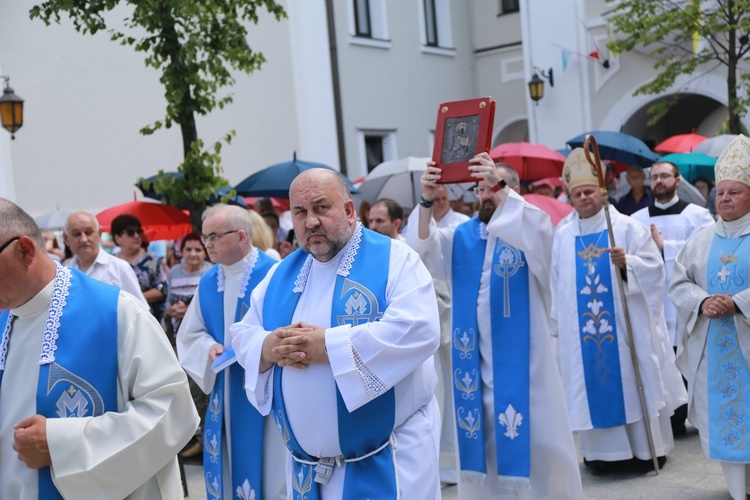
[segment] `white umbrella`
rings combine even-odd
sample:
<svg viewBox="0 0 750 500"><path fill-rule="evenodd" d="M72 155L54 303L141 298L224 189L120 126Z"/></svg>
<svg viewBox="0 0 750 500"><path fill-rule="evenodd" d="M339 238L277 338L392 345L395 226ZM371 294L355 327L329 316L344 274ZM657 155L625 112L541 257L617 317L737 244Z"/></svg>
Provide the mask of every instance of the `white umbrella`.
<svg viewBox="0 0 750 500"><path fill-rule="evenodd" d="M64 229L67 219L72 212L56 210L54 211L46 212L35 217L34 220L42 231L48 230L52 231Z"/></svg>
<svg viewBox="0 0 750 500"><path fill-rule="evenodd" d="M738 136L735 134L724 134L712 137L702 142L695 147L692 152L697 153L704 154L708 156L717 157L721 154L728 144Z"/></svg>
<svg viewBox="0 0 750 500"><path fill-rule="evenodd" d="M364 179L358 188L361 194L361 199L372 204L380 198L392 198L408 212L417 204L421 193L420 178L426 167L426 163L432 159L428 157L406 157L396 160L383 162L374 168Z"/></svg>

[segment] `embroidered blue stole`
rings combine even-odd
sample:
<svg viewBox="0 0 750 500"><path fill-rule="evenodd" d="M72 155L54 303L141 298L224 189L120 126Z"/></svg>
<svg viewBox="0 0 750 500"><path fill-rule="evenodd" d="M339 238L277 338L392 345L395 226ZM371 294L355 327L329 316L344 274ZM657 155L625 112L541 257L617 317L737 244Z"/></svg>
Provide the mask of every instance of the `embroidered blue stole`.
<svg viewBox="0 0 750 500"><path fill-rule="evenodd" d="M48 418L70 418L97 417L108 411L117 411L117 388L118 380L117 309L119 289L88 277L77 270L58 267L50 309L63 308L56 331L56 339L44 339L54 345L40 366L36 398L36 412ZM50 467L44 467L38 470L39 498L45 500L62 499L51 478ZM8 310L0 313L0 325L6 325L10 319ZM62 293L58 297L63 300L56 300L55 292ZM48 318L47 330L51 324Z"/></svg>
<svg viewBox="0 0 750 500"><path fill-rule="evenodd" d="M204 472L208 499L223 499L224 470L223 465L223 448L225 395L225 377L229 376L229 390L231 433L231 481L232 491L255 491L258 498L262 495L263 434L264 418L249 402L244 391L244 370L237 362L218 373L210 397L204 422L203 453ZM199 286L200 307L208 332L219 344L224 345L224 291L219 291L219 265L214 265L201 279ZM277 261L258 250L256 261L245 289L240 291L234 317L235 322L240 321L249 308L251 292Z"/></svg>
<svg viewBox="0 0 750 500"><path fill-rule="evenodd" d="M352 412L348 412L340 392L337 387L337 411L340 447L347 464L342 498L397 498L396 472L393 457L394 452L388 444L395 425L395 392L393 388ZM388 278L391 240L386 237L358 226L353 239L362 231L362 238L348 277L338 275L334 286L333 303L331 307L331 325L337 326L345 324L356 325L379 320L386 307L385 292ZM283 367L274 366L274 390L272 404L274 417L287 447L295 458L292 462L293 498L320 499L320 492L316 481L323 482L315 473L322 475L326 472L316 465L318 458L309 455L301 448L288 421L282 390ZM270 331L290 324L302 291L294 291L293 286L308 258L308 253L298 250L285 258L277 268L268 286L263 312L264 328Z"/></svg>
<svg viewBox="0 0 750 500"><path fill-rule="evenodd" d="M599 241L607 241L608 231L576 237L576 275L577 305L582 361L590 416L593 428L610 428L626 424L626 418L618 344L618 336L613 292L610 257L606 247L598 247Z"/></svg>
<svg viewBox="0 0 750 500"><path fill-rule="evenodd" d="M502 483L514 483L528 486L530 470L530 432L529 373L530 332L528 265L522 251L498 239L493 252L490 282L490 297L493 383L495 438L498 474ZM478 335L477 304L487 242L480 234L483 229L477 216L457 227L454 234L452 272L453 280L453 343L452 347L453 387L461 473L465 481L483 483L486 475L481 369Z"/></svg>
<svg viewBox="0 0 750 500"><path fill-rule="evenodd" d="M747 443L750 432L750 374L738 340L734 315L721 318L710 319L706 343L707 361L709 453L712 459L731 462L750 462L750 448ZM707 291L711 294L736 294L747 289L750 275L750 239L740 242L740 238L729 239L714 235L708 258L707 271ZM734 249L730 255L724 256L723 251Z"/></svg>

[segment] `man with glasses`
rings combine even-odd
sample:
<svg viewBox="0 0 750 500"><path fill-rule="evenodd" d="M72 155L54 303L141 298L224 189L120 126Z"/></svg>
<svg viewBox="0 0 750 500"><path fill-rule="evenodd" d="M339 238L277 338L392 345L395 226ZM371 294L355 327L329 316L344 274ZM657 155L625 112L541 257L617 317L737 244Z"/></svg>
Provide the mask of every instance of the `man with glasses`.
<svg viewBox="0 0 750 500"><path fill-rule="evenodd" d="M176 455L198 427L198 417L191 399L186 377L160 327L144 305L131 295L50 260L38 227L27 213L9 201L0 200L0 311L1 332L0 351L0 496L11 499L90 498L171 499L183 497Z"/></svg>
<svg viewBox="0 0 750 500"><path fill-rule="evenodd" d="M422 199L410 216L408 242L421 256L434 278L445 280L452 286L452 389L459 459L458 492L461 499L508 498L582 498L578 461L565 407L562 387L553 349L549 319L549 280L552 238L552 226L548 214L529 204L519 195L519 174L511 167L500 163L497 167L486 152L471 159L469 170L478 183L477 190L480 206L478 215L454 228L438 228L432 217L432 209L442 171L430 161L421 179Z"/></svg>
<svg viewBox="0 0 750 500"><path fill-rule="evenodd" d="M244 498L251 498L251 492L258 499L285 498L284 458L285 450L271 418L265 418L248 402L244 389L244 370L231 355L229 327L241 319L248 310L252 291L276 261L265 253L252 246L252 222L247 209L221 204L208 208L202 215L202 240L210 260L215 264L202 278L176 335L176 346L179 359L186 372L209 397L209 405L204 421L203 462L208 498L235 498L235 492L244 492ZM229 358L230 364L217 372L211 365L220 355Z"/></svg>
<svg viewBox="0 0 750 500"><path fill-rule="evenodd" d="M63 235L64 244L71 250L73 257L68 266L78 270L97 280L116 286L133 295L147 305L147 302L143 295L136 275L132 267L126 261L117 258L100 249L99 243L102 235L98 221L92 214L79 210L68 217Z"/></svg>
<svg viewBox="0 0 750 500"><path fill-rule="evenodd" d="M677 312L667 293L676 256L690 238L704 228L714 224L714 219L707 209L680 199L677 192L681 179L679 168L671 162L656 162L651 169L650 176L652 193L656 197L648 206L632 214L633 218L644 224L650 231L652 237L660 251L665 265L666 275L664 294L664 313L667 324L670 342L676 352L676 346L680 345L683 332L677 330ZM674 436L684 435L686 431L687 405L681 405L670 418Z"/></svg>

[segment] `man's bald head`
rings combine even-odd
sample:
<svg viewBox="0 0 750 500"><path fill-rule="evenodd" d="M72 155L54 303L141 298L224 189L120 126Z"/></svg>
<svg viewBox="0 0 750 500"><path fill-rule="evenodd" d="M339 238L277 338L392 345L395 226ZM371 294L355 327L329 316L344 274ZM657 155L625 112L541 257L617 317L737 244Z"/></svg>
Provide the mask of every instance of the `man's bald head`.
<svg viewBox="0 0 750 500"><path fill-rule="evenodd" d="M323 183L334 182L334 186L338 189L342 197L346 200L351 199L351 195L348 184L345 177L340 173L333 170L322 168L311 168L300 173L293 181L290 187L290 201L292 197L292 191L295 187L295 185L299 186L309 182L319 182Z"/></svg>
<svg viewBox="0 0 750 500"><path fill-rule="evenodd" d="M85 271L94 261L98 255L101 236L101 231L100 226L97 220L92 214L82 211L76 211L68 217L63 235L63 239L65 244L70 250L72 254L76 257L79 269Z"/></svg>
<svg viewBox="0 0 750 500"><path fill-rule="evenodd" d="M41 231L33 218L16 204L5 199L0 198L0 244L11 238L18 236L27 236L32 239L37 246L41 249L45 249L45 244L41 234Z"/></svg>

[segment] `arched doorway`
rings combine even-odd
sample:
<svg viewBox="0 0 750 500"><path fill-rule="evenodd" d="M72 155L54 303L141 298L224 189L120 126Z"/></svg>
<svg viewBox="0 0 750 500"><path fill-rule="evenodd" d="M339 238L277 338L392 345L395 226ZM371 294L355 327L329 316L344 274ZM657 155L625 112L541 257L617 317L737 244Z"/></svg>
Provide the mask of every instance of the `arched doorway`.
<svg viewBox="0 0 750 500"><path fill-rule="evenodd" d="M528 122L526 118L521 118L511 119L498 127L498 131L494 137L492 143L492 147L509 142L519 142L528 141L529 132L528 131Z"/></svg>

